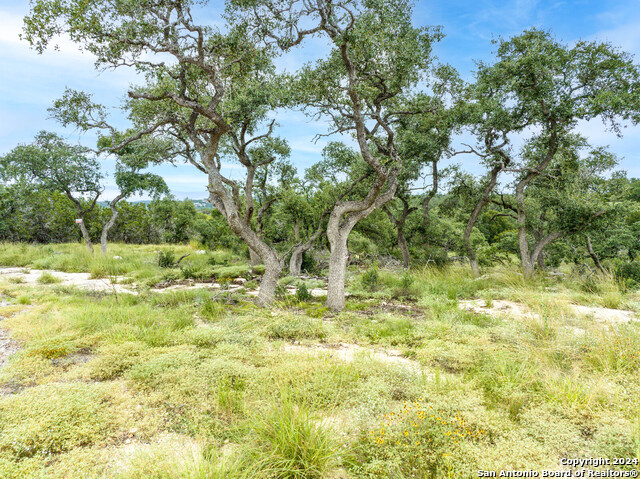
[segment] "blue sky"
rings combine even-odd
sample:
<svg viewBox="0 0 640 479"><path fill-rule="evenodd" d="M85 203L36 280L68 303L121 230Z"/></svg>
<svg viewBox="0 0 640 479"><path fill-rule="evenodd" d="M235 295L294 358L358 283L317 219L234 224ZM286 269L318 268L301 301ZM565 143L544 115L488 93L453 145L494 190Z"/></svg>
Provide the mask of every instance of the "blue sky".
<svg viewBox="0 0 640 479"><path fill-rule="evenodd" d="M492 38L512 36L532 26L550 30L559 39L569 44L580 39L607 41L635 55L636 61L640 63L640 11L637 0L613 1L553 1L519 0L505 1L481 0L472 3L466 0L417 1L415 7L415 25L442 25L446 38L434 49L440 60L456 67L465 79L472 80L475 60L491 61L493 48ZM28 13L29 4L27 0L0 1L0 155L9 151L18 144L30 142L38 131L44 129L56 131L74 142L87 140L71 130L65 130L47 117L47 107L68 87L93 93L96 101L117 108L131 83L137 83L135 73L125 69L100 73L94 70L91 56L80 53L72 43L62 40L59 51L49 51L39 56L18 38L23 16ZM291 160L301 172L320 158L320 153L327 139L312 143L314 135L326 132L326 124L308 119L301 112L287 111L278 114L279 134L288 140L292 148ZM622 158L621 167L634 177L640 177L640 127L626 127L622 140L606 132L599 120L580 125L581 130L595 145L607 145ZM156 168L166 179L176 198L206 198L206 177L189 165L165 166ZM313 42L291 56L278 61L279 67L291 70L322 53L322 42ZM459 158L455 160L474 173L481 172L473 158ZM113 171L113 163L108 160L104 162L105 172ZM227 171L232 175L240 173L231 163ZM216 19L216 12L210 7L207 18ZM113 189L109 184L104 198L113 196Z"/></svg>

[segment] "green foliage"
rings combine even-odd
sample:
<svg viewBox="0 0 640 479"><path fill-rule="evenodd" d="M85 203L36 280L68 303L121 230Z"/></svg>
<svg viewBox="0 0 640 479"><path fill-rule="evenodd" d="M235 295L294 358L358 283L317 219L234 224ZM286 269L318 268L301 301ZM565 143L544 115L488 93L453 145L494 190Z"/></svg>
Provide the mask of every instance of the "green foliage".
<svg viewBox="0 0 640 479"><path fill-rule="evenodd" d="M248 265L240 264L242 265L230 266L219 266L212 268L211 273L218 279L224 280L227 279L234 279L240 277L251 277L251 269Z"/></svg>
<svg viewBox="0 0 640 479"><path fill-rule="evenodd" d="M356 231L354 231L349 235L348 244L349 251L353 254L363 258L377 256L378 252L378 248L375 242L371 239Z"/></svg>
<svg viewBox="0 0 640 479"><path fill-rule="evenodd" d="M441 268L445 266L449 262L447 252L441 247L426 245L428 246L422 246L418 249L412 249L412 256L415 261L422 264L435 266Z"/></svg>
<svg viewBox="0 0 640 479"><path fill-rule="evenodd" d="M373 343L386 342L392 345L405 344L411 344L414 340L413 334L414 330L414 326L410 320L403 318L388 318L381 315L360 323L356 326L356 331Z"/></svg>
<svg viewBox="0 0 640 479"><path fill-rule="evenodd" d="M131 367L135 364L140 361L146 348L141 343L135 342L126 342L118 345L112 344L101 347L99 356L89 363L89 372L91 379L98 381L106 381L115 379L121 376Z"/></svg>
<svg viewBox="0 0 640 479"><path fill-rule="evenodd" d="M17 146L11 153L0 158L0 173L4 179L13 180L24 187L36 186L46 191L55 191L66 194L89 194L93 197L98 197L102 190L101 183L102 176L98 161L94 158L88 158L85 151L82 147L69 145L60 137L54 133L42 131L36 137L33 144Z"/></svg>
<svg viewBox="0 0 640 479"><path fill-rule="evenodd" d="M378 268L375 264L364 273L362 275L360 280L363 288L369 292L373 292L377 290L380 284L380 280L379 275Z"/></svg>
<svg viewBox="0 0 640 479"><path fill-rule="evenodd" d="M640 284L640 262L630 262L622 264L616 268L616 275L623 280L626 281L629 287L634 288L638 287Z"/></svg>
<svg viewBox="0 0 640 479"><path fill-rule="evenodd" d="M296 292L296 299L301 302L304 302L312 300L313 298L307 287L304 283L302 283L297 287Z"/></svg>
<svg viewBox="0 0 640 479"><path fill-rule="evenodd" d="M157 264L162 268L169 268L175 266L175 253L171 250L166 250L164 251L159 251L157 259Z"/></svg>
<svg viewBox="0 0 640 479"><path fill-rule="evenodd" d="M405 271L400 278L398 286L394 288L393 293L394 297L403 298L411 298L415 299L418 294L418 288L416 284L416 279L409 271Z"/></svg>
<svg viewBox="0 0 640 479"><path fill-rule="evenodd" d="M307 272L309 274L313 275L319 273L319 266L317 261L314 257L310 252L305 252L302 256L301 271Z"/></svg>
<svg viewBox="0 0 640 479"><path fill-rule="evenodd" d="M200 311L203 316L206 320L212 321L216 321L222 317L226 312L229 308L224 303L212 299L204 302Z"/></svg>

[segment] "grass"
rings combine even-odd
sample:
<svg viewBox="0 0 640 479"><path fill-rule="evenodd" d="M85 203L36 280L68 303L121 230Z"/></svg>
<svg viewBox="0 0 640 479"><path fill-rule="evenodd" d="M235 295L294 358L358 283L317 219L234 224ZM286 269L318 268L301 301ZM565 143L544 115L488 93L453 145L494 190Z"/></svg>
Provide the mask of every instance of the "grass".
<svg viewBox="0 0 640 479"><path fill-rule="evenodd" d="M250 460L253 477L276 477L286 479L319 479L328 475L339 464L339 446L336 439L336 434L305 403L297 404L285 393L278 402L274 402L268 405L266 410L251 419L251 427L255 444L249 453L255 456Z"/></svg>
<svg viewBox="0 0 640 479"><path fill-rule="evenodd" d="M0 248L0 264L91 273L95 277L127 276L139 295L89 292L40 281L37 285L0 280L1 324L21 346L0 371L0 412L0 477L232 478L350 478L477 477L477 470L555 469L561 457L637 457L640 452L640 328L637 322L619 324L576 315L570 304L639 309L640 295L606 277L540 276L527 283L513 267L496 267L477 280L462 266L406 272L379 269L362 284L363 270L349 270L347 309L337 315L323 306L321 299L288 295L269 309L260 309L239 293L181 290L153 294L145 287L164 278L207 277L226 270L233 277L249 270L238 257L224 250L188 256L187 268L159 268L157 261L159 246L112 245L108 256L89 257L79 245L30 246L2 244ZM518 303L527 314L521 317L495 313L503 301ZM483 312L465 311L458 304L464 300L485 300ZM282 278L281 285L321 287L320 281ZM192 246L176 246L175 258L192 251Z"/></svg>
<svg viewBox="0 0 640 479"><path fill-rule="evenodd" d="M59 278L50 273L46 272L41 274L37 281L41 284L54 284L62 282L63 281Z"/></svg>

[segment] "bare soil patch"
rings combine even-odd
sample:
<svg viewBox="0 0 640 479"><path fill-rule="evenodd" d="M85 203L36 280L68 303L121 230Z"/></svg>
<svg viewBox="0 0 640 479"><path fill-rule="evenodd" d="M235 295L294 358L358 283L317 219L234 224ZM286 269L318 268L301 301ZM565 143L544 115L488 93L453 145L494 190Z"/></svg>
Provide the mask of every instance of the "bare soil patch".
<svg viewBox="0 0 640 479"><path fill-rule="evenodd" d="M55 284L67 286L72 286L91 291L114 291L117 293L122 293L137 294L132 290L118 283L123 277L114 277L115 283L109 278L91 278L91 273L71 273L48 270L27 269L11 267L9 268L0 268L0 280L7 280L16 282L18 284L26 284L28 285L41 284L39 281L43 274L49 274L58 280Z"/></svg>
<svg viewBox="0 0 640 479"><path fill-rule="evenodd" d="M18 343L10 337L8 331L5 329L0 328L0 368L2 368L6 363L11 355L18 351L19 347ZM0 300L0 308L2 308L10 305L10 303L6 301ZM0 313L0 324L5 317ZM5 393L4 389L0 389L0 394Z"/></svg>
<svg viewBox="0 0 640 479"><path fill-rule="evenodd" d="M471 300L459 301L458 305L462 309L476 313L497 316L508 316L520 319L539 319L539 315L523 304L505 300L492 300L490 307L485 300ZM612 324L622 324L639 320L638 314L632 311L613 309L601 307L570 304L568 306L575 315L589 318L601 323Z"/></svg>

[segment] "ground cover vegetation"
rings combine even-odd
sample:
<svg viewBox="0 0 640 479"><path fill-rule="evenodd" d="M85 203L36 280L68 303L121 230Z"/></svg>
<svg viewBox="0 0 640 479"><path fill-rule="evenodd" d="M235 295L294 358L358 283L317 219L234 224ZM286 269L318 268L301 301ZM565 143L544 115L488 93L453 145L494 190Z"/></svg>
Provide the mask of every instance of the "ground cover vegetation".
<svg viewBox="0 0 640 479"><path fill-rule="evenodd" d="M284 277L279 282L280 295L270 308L259 308L253 301L256 286L249 260L224 249L197 255L199 245L113 245L119 259L89 254L81 244L43 245L2 244L0 262L19 266L0 280L2 326L20 346L0 370L0 470L5 477L476 477L478 469L558 469L561 456L639 457L638 405L639 331L640 293L612 276L588 275L577 265L563 264L556 275L538 275L527 282L513 265L487 267L484 275L476 279L467 266L424 267L407 271L370 265L347 268L347 308L338 314L323 305L327 287L323 279ZM94 291L60 281L53 270L43 280L28 284L10 279L35 268L92 272L95 277L127 287L133 292ZM154 288L165 279L198 275L204 269L220 288ZM192 253L176 268L158 265L158 248L177 257ZM228 282L239 275L249 280L235 290ZM323 296L310 295L319 288Z"/></svg>
<svg viewBox="0 0 640 479"><path fill-rule="evenodd" d="M57 134L46 132L0 156L0 475L8 477L173 477L358 478L477 477L477 470L558 469L560 457L640 457L640 329L640 182L617 169L617 157L580 134L580 122L597 119L620 136L624 125L640 120L640 69L626 53L607 43L581 41L568 46L536 28L496 42L495 62L480 63L470 83L434 56L442 29L414 24L411 4L402 0L230 0L217 27L199 23L202 1L34 0L24 26L23 38L41 53L62 34L96 57L97 69L134 67L145 80L129 90L122 108L131 124L124 130L115 128L104 105L95 104L90 93L67 89L48 111L60 124L100 138L94 148L72 145ZM327 123L330 139L319 162L301 172L274 117L282 109L297 109ZM148 171L151 164L185 161L208 179L208 202L175 201L162 178ZM325 55L294 72L277 71L274 60L306 46L311 37L327 42ZM105 202L101 158L114 158L117 195ZM473 155L486 171L475 177L449 161L460 155ZM224 164L237 163L241 176L226 177ZM154 198L147 202L126 201L139 192Z"/></svg>

